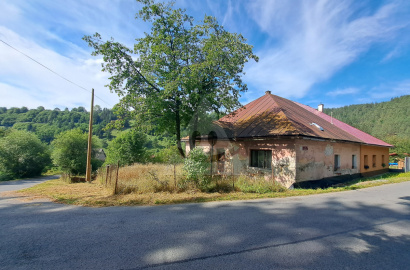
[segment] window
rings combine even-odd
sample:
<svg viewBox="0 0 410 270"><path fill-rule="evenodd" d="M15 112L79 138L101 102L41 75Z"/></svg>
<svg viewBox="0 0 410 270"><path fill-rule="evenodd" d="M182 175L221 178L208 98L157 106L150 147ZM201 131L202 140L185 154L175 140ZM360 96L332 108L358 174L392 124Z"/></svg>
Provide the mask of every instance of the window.
<svg viewBox="0 0 410 270"><path fill-rule="evenodd" d="M381 163L382 167L385 167L386 166L385 161L385 155L382 155L382 161L381 159L382 165Z"/></svg>
<svg viewBox="0 0 410 270"><path fill-rule="evenodd" d="M352 155L352 169L356 169L357 167L357 159L356 155Z"/></svg>
<svg viewBox="0 0 410 270"><path fill-rule="evenodd" d="M367 169L369 168L368 161L368 155L364 155L364 168Z"/></svg>
<svg viewBox="0 0 410 270"><path fill-rule="evenodd" d="M336 171L340 169L340 155L334 155L334 171Z"/></svg>
<svg viewBox="0 0 410 270"><path fill-rule="evenodd" d="M372 166L375 167L376 167L376 155L373 155L372 158Z"/></svg>
<svg viewBox="0 0 410 270"><path fill-rule="evenodd" d="M255 167L267 169L271 169L272 157L272 151L270 150L251 150L251 159L250 163L251 167Z"/></svg>

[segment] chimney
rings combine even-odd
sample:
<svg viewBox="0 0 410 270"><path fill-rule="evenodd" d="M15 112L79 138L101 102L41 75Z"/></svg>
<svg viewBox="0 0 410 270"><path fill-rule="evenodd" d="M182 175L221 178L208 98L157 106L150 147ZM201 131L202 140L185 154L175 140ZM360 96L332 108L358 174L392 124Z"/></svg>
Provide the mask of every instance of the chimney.
<svg viewBox="0 0 410 270"><path fill-rule="evenodd" d="M324 104L319 104L318 106L318 110L319 112L323 112L324 106Z"/></svg>
<svg viewBox="0 0 410 270"><path fill-rule="evenodd" d="M265 94L271 94L271 91L265 91Z"/></svg>

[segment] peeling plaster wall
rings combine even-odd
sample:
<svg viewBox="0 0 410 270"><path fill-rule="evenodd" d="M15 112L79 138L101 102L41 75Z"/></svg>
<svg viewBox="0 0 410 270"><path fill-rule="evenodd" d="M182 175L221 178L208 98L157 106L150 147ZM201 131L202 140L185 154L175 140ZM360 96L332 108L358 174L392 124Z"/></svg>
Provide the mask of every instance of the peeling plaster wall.
<svg viewBox="0 0 410 270"><path fill-rule="evenodd" d="M235 142L236 141L218 141L216 145L213 147L215 155L218 149L225 149L225 154L224 173L229 175L233 173L235 175L245 174L250 175L258 175L265 176L266 181L272 181L272 172L274 180L289 188L295 182L296 168L296 156L294 140L283 140L273 139L271 140L251 140ZM272 150L272 169L266 169L250 167L250 154L251 150ZM197 147L203 148L205 153L210 153L211 147L207 141L197 142ZM214 173L217 173L217 165L214 161Z"/></svg>
<svg viewBox="0 0 410 270"><path fill-rule="evenodd" d="M295 182L309 181L346 175L354 175L360 173L361 164L363 157L361 155L361 145L354 143L350 143L323 141L308 139L280 139L262 140L252 139L254 140L236 141L218 141L214 148L214 155L221 149L225 149L225 158L223 174L233 175L238 175L242 174L253 175L257 174L264 176L267 181L272 181L272 172L274 180L289 188ZM250 154L251 150L272 150L272 169L263 169L250 166ZM197 147L203 148L205 153L210 153L211 147L207 141L197 142ZM334 163L336 154L340 156L340 168L335 171ZM219 173L217 162L214 162L213 169L214 173ZM353 169L352 159L352 155L356 155L356 165ZM388 158L388 151L384 155Z"/></svg>
<svg viewBox="0 0 410 270"><path fill-rule="evenodd" d="M298 139L295 146L297 159L296 178L295 177L296 182L315 180L344 175L350 175L360 173L360 145L353 143L344 143L324 141L319 141L307 139ZM340 155L340 169L335 171L334 163L335 161L335 155ZM352 162L352 155L356 155L356 167L353 169Z"/></svg>

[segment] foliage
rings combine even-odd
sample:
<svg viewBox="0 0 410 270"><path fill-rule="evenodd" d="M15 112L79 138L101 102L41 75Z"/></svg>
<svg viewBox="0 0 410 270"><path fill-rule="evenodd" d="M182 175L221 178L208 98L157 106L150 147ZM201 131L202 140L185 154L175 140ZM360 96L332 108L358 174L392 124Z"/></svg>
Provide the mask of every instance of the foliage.
<svg viewBox="0 0 410 270"><path fill-rule="evenodd" d="M391 151L397 153L397 156L392 158L396 159L399 158L403 158L409 154L410 154L410 134L407 138L407 136L400 136L394 135L392 136L388 136L385 141L395 146Z"/></svg>
<svg viewBox="0 0 410 270"><path fill-rule="evenodd" d="M33 132L44 142L49 143L54 140L55 136L62 132L76 128L86 131L88 130L89 114L84 107L73 108L71 111L67 109L62 111L56 107L54 110L47 110L40 106L36 109L28 109L25 107L19 108L13 107L8 109L3 107L0 108L0 138L5 129L11 128ZM111 139L111 134L110 130L105 130L107 124L116 119L112 111L106 108L102 109L97 104L94 108L93 119L93 134L101 138ZM126 123L125 127L128 127L128 123Z"/></svg>
<svg viewBox="0 0 410 270"><path fill-rule="evenodd" d="M139 162L143 162L146 158L146 149L143 147L147 140L146 135L134 129L130 129L119 134L115 139L110 142L106 151L107 158L106 161L107 164L120 162L120 165L130 165Z"/></svg>
<svg viewBox="0 0 410 270"><path fill-rule="evenodd" d="M183 162L183 159L179 153L178 149L176 145L173 145L166 148L162 149L158 151L155 157L155 161L162 163L174 165L174 164L178 164Z"/></svg>
<svg viewBox="0 0 410 270"><path fill-rule="evenodd" d="M86 170L87 157L88 137L87 133L83 132L79 129L74 129L60 133L52 143L53 149L52 155L53 163L60 168L63 172L67 173L76 174L85 174ZM100 144L99 139L93 135L92 142L93 155L95 154L95 150L99 148Z"/></svg>
<svg viewBox="0 0 410 270"><path fill-rule="evenodd" d="M0 180L12 179L15 178L36 176L40 175L51 162L49 150L46 145L41 142L34 134L26 131L10 130L4 137L0 137Z"/></svg>
<svg viewBox="0 0 410 270"><path fill-rule="evenodd" d="M184 165L183 169L185 173L187 180L194 183L198 186L207 184L208 180L206 176L209 172L210 164L209 157L203 152L202 148L195 148L190 151L188 156L184 159Z"/></svg>
<svg viewBox="0 0 410 270"><path fill-rule="evenodd" d="M242 83L241 77L245 63L250 59L259 60L252 52L252 48L241 35L229 33L212 17L206 16L201 24L194 24L194 19L186 14L184 10L172 8L172 4L156 3L152 0L137 0L144 5L137 15L138 18L152 23L151 32L138 39L133 50L113 40L103 42L101 36L97 33L93 36L85 36L84 40L94 49L93 55L102 55L104 60L103 70L111 74L109 87L121 97L120 102L114 107L120 125L128 118L135 118L140 125L155 125L159 133L166 131L171 134L176 134L176 141L180 154L184 155L181 144L181 127L188 127L190 132L195 131L203 114L209 111L230 110L236 109L240 105L238 100L240 93L247 90L247 86Z"/></svg>

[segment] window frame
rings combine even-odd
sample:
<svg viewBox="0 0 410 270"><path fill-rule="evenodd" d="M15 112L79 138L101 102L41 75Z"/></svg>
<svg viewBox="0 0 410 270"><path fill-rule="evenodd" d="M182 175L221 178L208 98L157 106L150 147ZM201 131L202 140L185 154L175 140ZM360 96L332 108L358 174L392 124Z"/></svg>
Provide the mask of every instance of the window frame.
<svg viewBox="0 0 410 270"><path fill-rule="evenodd" d="M262 149L251 149L250 151L249 166L255 168L263 169L267 169L271 170L272 166L272 150ZM262 157L263 160L258 160Z"/></svg>
<svg viewBox="0 0 410 270"><path fill-rule="evenodd" d="M335 154L334 157L334 171L336 171L340 170L341 164L341 158L339 154Z"/></svg>
<svg viewBox="0 0 410 270"><path fill-rule="evenodd" d="M357 155L352 155L352 169L357 169L358 168L357 163Z"/></svg>

